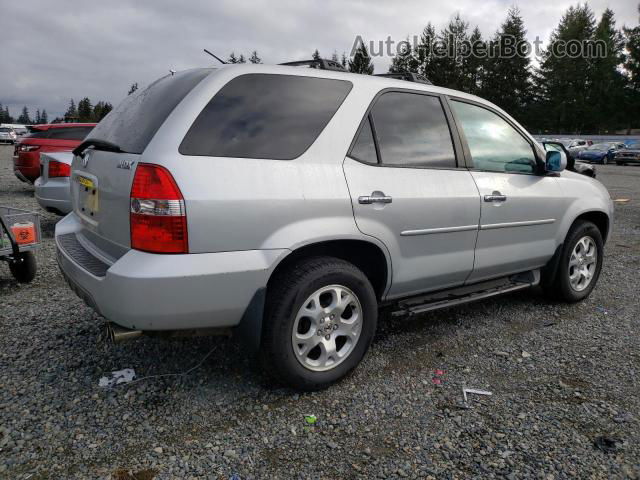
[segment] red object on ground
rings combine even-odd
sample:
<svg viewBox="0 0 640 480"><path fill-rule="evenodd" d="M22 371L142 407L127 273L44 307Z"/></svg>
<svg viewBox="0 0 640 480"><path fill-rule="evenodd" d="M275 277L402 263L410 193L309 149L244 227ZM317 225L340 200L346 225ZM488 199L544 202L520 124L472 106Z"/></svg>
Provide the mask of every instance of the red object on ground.
<svg viewBox="0 0 640 480"><path fill-rule="evenodd" d="M62 123L58 124L50 124L36 125L29 127L30 132L15 145L14 156L14 173L20 180L33 183L41 174L39 157L41 152L64 151L69 151L77 147L96 125L95 123Z"/></svg>

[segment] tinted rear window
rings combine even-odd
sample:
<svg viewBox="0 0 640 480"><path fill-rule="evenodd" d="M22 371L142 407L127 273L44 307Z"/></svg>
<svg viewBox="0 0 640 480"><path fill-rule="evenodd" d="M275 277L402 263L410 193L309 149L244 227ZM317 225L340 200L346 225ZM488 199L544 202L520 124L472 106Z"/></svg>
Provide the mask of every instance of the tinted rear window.
<svg viewBox="0 0 640 480"><path fill-rule="evenodd" d="M339 80L285 75L261 74L248 74L234 78L217 93L195 120L180 146L179 152L186 155L292 160L304 153L320 134L352 88L351 82Z"/></svg>
<svg viewBox="0 0 640 480"><path fill-rule="evenodd" d="M24 137L26 138L46 138L50 135L48 130L30 130L28 134Z"/></svg>
<svg viewBox="0 0 640 480"><path fill-rule="evenodd" d="M92 131L94 127L66 127L61 128L53 128L49 130L48 138L52 139L63 140L76 140L81 141Z"/></svg>
<svg viewBox="0 0 640 480"><path fill-rule="evenodd" d="M128 96L98 124L91 134L88 139L102 140L113 143L126 153L142 153L162 124L174 109L193 88L213 70L211 69L195 69L168 75L156 81L146 88Z"/></svg>

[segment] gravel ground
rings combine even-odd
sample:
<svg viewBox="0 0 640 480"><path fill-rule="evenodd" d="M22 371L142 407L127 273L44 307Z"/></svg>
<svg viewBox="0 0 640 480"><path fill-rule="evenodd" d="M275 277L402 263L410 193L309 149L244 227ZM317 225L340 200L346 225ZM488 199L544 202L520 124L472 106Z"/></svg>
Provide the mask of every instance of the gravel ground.
<svg viewBox="0 0 640 480"><path fill-rule="evenodd" d="M298 478L640 478L640 408L638 375L640 371L640 308L636 295L640 265L640 167L598 166L599 176L614 197L631 198L631 202L617 206L615 230L606 247L606 258L600 282L590 298L577 305L553 304L534 291L438 312L414 320L383 318L369 355L352 376L327 391L301 395L269 384L239 344L222 338L171 340L148 338L114 347L104 343L103 322L68 289L56 266L52 235L57 216L43 212L44 243L37 255L39 274L34 283L21 287L13 281L5 264L0 265L0 478L22 479L59 478L165 479L174 478ZM0 203L37 210L31 187L16 180L11 171L11 146L0 148ZM201 367L188 374L151 378L109 390L97 387L100 377L114 370L133 367L139 376L186 372L209 353ZM463 386L490 390L494 396L473 396L470 409L461 408ZM316 425L305 425L304 414L317 415Z"/></svg>

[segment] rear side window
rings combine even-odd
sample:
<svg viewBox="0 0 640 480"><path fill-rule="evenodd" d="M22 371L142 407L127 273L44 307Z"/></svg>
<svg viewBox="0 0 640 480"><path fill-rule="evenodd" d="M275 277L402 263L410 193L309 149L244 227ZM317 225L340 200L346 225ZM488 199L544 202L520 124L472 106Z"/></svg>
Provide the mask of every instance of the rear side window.
<svg viewBox="0 0 640 480"><path fill-rule="evenodd" d="M0 132L10 132L11 130L10 128L4 127L0 127Z"/></svg>
<svg viewBox="0 0 640 480"><path fill-rule="evenodd" d="M370 117L367 118L351 151L350 156L365 163L376 164L378 160L377 159L375 144L370 121Z"/></svg>
<svg viewBox="0 0 640 480"><path fill-rule="evenodd" d="M157 131L173 110L196 85L210 73L213 69L196 69L180 72L160 78L143 90L139 90L127 97L97 125L87 140L102 140L115 144L123 151L129 153L142 153Z"/></svg>
<svg viewBox="0 0 640 480"><path fill-rule="evenodd" d="M371 112L380 150L381 162L387 165L456 168L456 162L452 139L442 105L438 97L426 95L400 92L390 92L384 94L378 99Z"/></svg>
<svg viewBox="0 0 640 480"><path fill-rule="evenodd" d="M181 154L188 155L289 160L296 158L306 151L326 126L352 88L352 84L347 81L299 76L264 74L248 74L234 78L217 93L198 116L181 143L179 150Z"/></svg>
<svg viewBox="0 0 640 480"><path fill-rule="evenodd" d="M70 127L66 128L53 128L49 130L48 138L52 139L63 140L76 140L80 141L84 139L93 129L93 127Z"/></svg>

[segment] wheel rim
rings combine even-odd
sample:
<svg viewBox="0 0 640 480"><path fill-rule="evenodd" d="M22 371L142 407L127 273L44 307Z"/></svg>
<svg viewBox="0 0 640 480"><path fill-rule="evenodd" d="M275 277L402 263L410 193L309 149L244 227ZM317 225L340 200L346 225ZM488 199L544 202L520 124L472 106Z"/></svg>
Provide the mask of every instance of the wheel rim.
<svg viewBox="0 0 640 480"><path fill-rule="evenodd" d="M362 330L362 309L359 299L350 289L340 285L330 285L318 289L307 298L297 313L293 327L292 336L292 347L297 360L306 368L313 371L326 371L334 368L341 363L352 353L360 338Z"/></svg>
<svg viewBox="0 0 640 480"><path fill-rule="evenodd" d="M568 270L570 285L576 291L582 291L588 287L592 281L595 274L597 263L597 251L596 244L592 237L584 236L575 245L570 258Z"/></svg>

